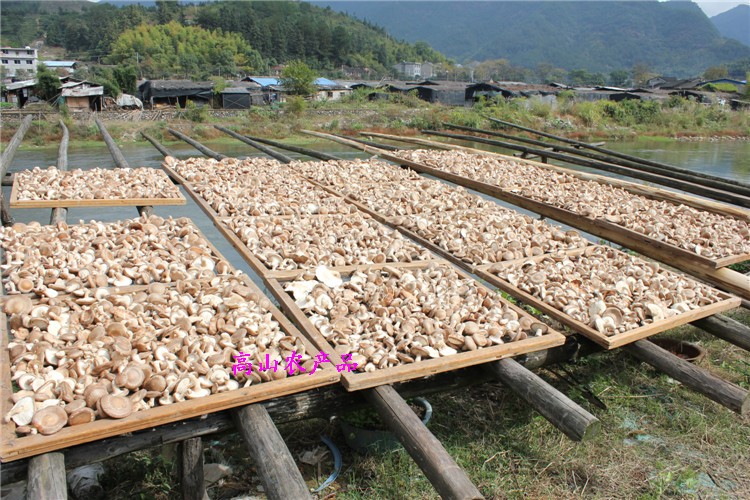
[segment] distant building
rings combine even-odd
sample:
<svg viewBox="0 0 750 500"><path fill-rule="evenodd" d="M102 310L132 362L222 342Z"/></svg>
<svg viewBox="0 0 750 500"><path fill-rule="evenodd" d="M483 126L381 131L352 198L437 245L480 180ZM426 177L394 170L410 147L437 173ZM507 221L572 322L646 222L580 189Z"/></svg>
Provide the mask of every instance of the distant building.
<svg viewBox="0 0 750 500"><path fill-rule="evenodd" d="M287 93L279 79L274 77L262 77L248 76L243 79L243 82L252 82L260 86L261 91L266 95L267 102L285 102ZM349 87L338 82L320 77L313 82L317 89L317 93L312 97L316 100L338 100L344 95L353 91Z"/></svg>
<svg viewBox="0 0 750 500"><path fill-rule="evenodd" d="M138 91L140 99L151 108L170 107L177 105L182 108L186 107L187 101L191 101L200 106L209 105L213 95L213 91L214 83L209 81L203 82L195 82L188 80L147 80L139 85Z"/></svg>
<svg viewBox="0 0 750 500"><path fill-rule="evenodd" d="M402 61L394 66L393 67L398 74L408 78L415 78L419 77L424 78L429 78L433 76L434 69L433 64L428 62L424 63Z"/></svg>
<svg viewBox="0 0 750 500"><path fill-rule="evenodd" d="M0 66L5 69L6 75L12 77L16 76L18 70L25 70L31 76L36 75L37 57L37 50L27 46L24 48L0 47Z"/></svg>
<svg viewBox="0 0 750 500"><path fill-rule="evenodd" d="M73 73L76 69L77 63L76 61L41 61L48 69L54 70L61 69L65 71L69 74Z"/></svg>

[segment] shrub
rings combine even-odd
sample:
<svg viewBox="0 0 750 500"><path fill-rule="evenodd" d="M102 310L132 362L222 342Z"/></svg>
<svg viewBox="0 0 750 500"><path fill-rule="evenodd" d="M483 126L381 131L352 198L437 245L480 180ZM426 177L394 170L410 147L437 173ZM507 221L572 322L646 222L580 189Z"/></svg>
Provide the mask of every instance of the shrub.
<svg viewBox="0 0 750 500"><path fill-rule="evenodd" d="M186 103L185 110L183 114L184 118L194 122L206 122L208 119L208 108L204 106L197 106L193 101L189 100Z"/></svg>
<svg viewBox="0 0 750 500"><path fill-rule="evenodd" d="M302 97L298 96L292 96L287 99L286 105L286 109L292 114L298 116L304 112L307 107L307 103Z"/></svg>

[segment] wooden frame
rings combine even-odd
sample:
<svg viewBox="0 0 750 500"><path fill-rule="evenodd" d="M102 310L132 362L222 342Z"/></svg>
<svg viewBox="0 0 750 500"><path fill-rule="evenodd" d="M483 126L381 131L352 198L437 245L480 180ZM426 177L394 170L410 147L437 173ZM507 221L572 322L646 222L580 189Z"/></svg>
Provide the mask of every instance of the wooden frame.
<svg viewBox="0 0 750 500"><path fill-rule="evenodd" d="M510 357L558 346L564 344L565 336L549 327L547 332L542 336L490 347L480 348L474 351L464 351L453 355L396 366L365 373L341 372L342 385L349 391L355 391L386 384L400 382ZM287 280L268 278L267 282L269 290L279 302L281 306L315 345L323 351L335 356L337 352L328 342L284 289L282 283ZM528 313L511 303L500 299L520 316L532 317ZM435 262L455 269L449 262L439 259L422 263L422 269ZM456 270L461 278L474 279L458 269ZM359 270L370 269L378 266L359 266ZM478 282L478 286L492 293L492 290Z"/></svg>
<svg viewBox="0 0 750 500"><path fill-rule="evenodd" d="M230 391L136 412L121 420L103 419L72 427L66 427L50 436L34 435L19 437L15 434L15 423L2 423L2 442L0 446L0 459L3 463L84 443L224 410L336 383L340 379L336 369L324 365L311 375L301 374L279 380L273 380ZM2 338L0 357L3 366L0 382L0 399L4 416L13 405L8 345L9 335L6 315L0 312L0 327ZM316 347L272 304L268 309L283 330L301 341L309 353L315 353ZM238 276L250 288L260 296L265 296L246 274ZM126 293L130 287L118 289L118 293ZM140 285L132 288L141 289L146 285Z"/></svg>
<svg viewBox="0 0 750 500"><path fill-rule="evenodd" d="M739 306L742 301L738 298L720 291L721 301L684 313L648 324L624 333L608 336L557 309L495 275L488 270L497 264L478 266L474 272L483 279L519 300L538 309L605 348L611 350L669 329L689 323ZM567 255L581 255L585 249L577 249ZM535 256L527 260L542 260L548 256ZM612 248L608 248L614 252L624 253ZM513 264L510 262L498 264Z"/></svg>
<svg viewBox="0 0 750 500"><path fill-rule="evenodd" d="M182 194L178 192L176 198L129 198L117 199L113 198L103 199L64 199L42 200L19 200L19 178L15 177L12 188L10 202L10 208L68 208L91 207L132 206L153 206L182 205L186 204L186 200Z"/></svg>

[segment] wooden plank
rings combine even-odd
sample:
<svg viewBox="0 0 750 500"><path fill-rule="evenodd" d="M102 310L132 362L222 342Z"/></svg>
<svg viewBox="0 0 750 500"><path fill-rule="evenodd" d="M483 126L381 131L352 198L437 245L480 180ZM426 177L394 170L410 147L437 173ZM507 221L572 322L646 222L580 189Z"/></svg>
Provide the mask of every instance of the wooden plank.
<svg viewBox="0 0 750 500"><path fill-rule="evenodd" d="M312 498L309 491L295 462L267 411L261 405L253 404L233 412L234 422L248 447L259 473L264 488L264 492L270 500L283 500Z"/></svg>
<svg viewBox="0 0 750 500"><path fill-rule="evenodd" d="M64 456L62 453L47 453L32 458L29 463L27 489L27 498L30 500L64 500L68 498Z"/></svg>
<svg viewBox="0 0 750 500"><path fill-rule="evenodd" d="M589 439L598 434L601 424L598 419L575 403L562 393L512 359L504 359L495 363L490 363L485 366L501 381L541 414L557 428L574 441L581 441Z"/></svg>
<svg viewBox="0 0 750 500"><path fill-rule="evenodd" d="M700 393L745 417L750 412L750 395L747 390L724 380L690 363L646 340L640 340L624 348L631 354L640 360L649 364L690 388Z"/></svg>
<svg viewBox="0 0 750 500"><path fill-rule="evenodd" d="M342 381L347 390L353 391L417 378L526 353L544 349L563 344L565 340L563 335L550 328L548 332L540 337L531 337L524 340L462 352L453 355L396 366L367 373L342 372ZM280 280L270 278L266 281L269 290L279 302L281 306L307 336L314 345L323 351L330 352L335 350L284 290ZM513 304L506 302L520 316L531 316ZM468 276L459 271L462 277ZM484 288L489 289L480 284Z"/></svg>
<svg viewBox="0 0 750 500"><path fill-rule="evenodd" d="M750 222L750 210L745 209L727 204L655 187L596 174L578 171L558 166L526 159L521 159L499 153L440 142L371 132L365 132L364 135L406 142L446 150L456 150L476 154L495 157L518 164L526 164L573 176L583 180L590 180L625 189L650 198L684 204L690 206L715 213L739 218Z"/></svg>
<svg viewBox="0 0 750 500"><path fill-rule="evenodd" d="M61 208L102 207L133 206L156 206L179 205L186 205L186 200L180 193L179 198L138 198L116 199L82 199L48 200L11 200L11 208L26 209Z"/></svg>
<svg viewBox="0 0 750 500"><path fill-rule="evenodd" d="M181 491L183 500L203 500L205 493L205 489L203 469L204 465L203 449L203 445L201 437L194 437L185 440L180 443L180 465Z"/></svg>
<svg viewBox="0 0 750 500"><path fill-rule="evenodd" d="M432 434L398 393L391 386L382 386L365 392L368 401L373 405L383 421L397 437L442 498L467 500L484 498L465 473L451 457L437 438Z"/></svg>

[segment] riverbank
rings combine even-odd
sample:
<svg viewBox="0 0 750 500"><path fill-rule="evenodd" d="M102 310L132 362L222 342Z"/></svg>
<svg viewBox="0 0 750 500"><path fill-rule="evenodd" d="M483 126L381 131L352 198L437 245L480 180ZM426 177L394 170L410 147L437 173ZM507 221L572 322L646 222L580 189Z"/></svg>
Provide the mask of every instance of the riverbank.
<svg viewBox="0 0 750 500"><path fill-rule="evenodd" d="M308 103L302 106L289 104L278 108L257 107L228 116L223 111L214 116L207 110L187 110L181 118L155 121L138 121L132 113L122 115L124 119L107 120L108 131L118 143L131 143L144 141L139 132L148 133L166 144L176 142L166 130L168 125L202 141L224 140L225 135L212 126L219 123L241 133L285 140L296 144L307 144L312 141L298 131L305 129L317 129L340 133L355 133L364 129L412 136L424 128L439 129L446 122L481 128L490 128L491 124L483 116L490 116L575 139L624 141L647 137L686 141L750 140L750 111L733 111L716 106L708 106L681 99L674 99L662 104L645 101L627 101L616 103L610 101L578 102L559 100L555 105L538 101L514 100L491 105L480 103L472 108L447 107L409 98L394 102L371 102L352 99L346 102ZM71 146L84 147L102 140L92 114L69 116L48 114L45 120L35 121L21 147L25 149L47 147L59 141L61 136L58 120L63 119L70 131ZM3 146L9 141L19 122L4 119L0 139Z"/></svg>

